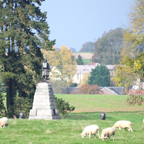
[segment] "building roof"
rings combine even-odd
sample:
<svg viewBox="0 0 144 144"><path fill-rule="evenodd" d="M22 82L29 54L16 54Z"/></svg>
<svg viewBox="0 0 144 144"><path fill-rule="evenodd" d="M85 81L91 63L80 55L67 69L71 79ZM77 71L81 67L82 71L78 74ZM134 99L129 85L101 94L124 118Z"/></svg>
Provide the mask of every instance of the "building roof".
<svg viewBox="0 0 144 144"><path fill-rule="evenodd" d="M92 70L93 68L94 70L96 66L90 65L77 65L77 69L76 74L90 73Z"/></svg>
<svg viewBox="0 0 144 144"><path fill-rule="evenodd" d="M76 74L90 73L92 70L92 69L96 69L94 68L98 66L99 63L95 63L93 64L98 64L96 65L77 65L77 70ZM107 69L109 70L113 70L115 67L115 65L106 65Z"/></svg>
<svg viewBox="0 0 144 144"><path fill-rule="evenodd" d="M124 87L100 87L101 90L105 88L110 89L108 90L112 91L118 95L122 95L124 92Z"/></svg>
<svg viewBox="0 0 144 144"><path fill-rule="evenodd" d="M86 65L93 65L96 66L101 64L98 63L89 63Z"/></svg>
<svg viewBox="0 0 144 144"><path fill-rule="evenodd" d="M117 66L115 65L106 65L106 66L108 70L112 70Z"/></svg>

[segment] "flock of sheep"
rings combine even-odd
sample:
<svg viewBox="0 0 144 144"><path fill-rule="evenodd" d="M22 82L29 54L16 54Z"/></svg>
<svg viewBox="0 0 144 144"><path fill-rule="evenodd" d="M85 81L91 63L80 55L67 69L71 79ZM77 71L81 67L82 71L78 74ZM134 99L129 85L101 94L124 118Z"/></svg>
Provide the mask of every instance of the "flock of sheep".
<svg viewBox="0 0 144 144"><path fill-rule="evenodd" d="M107 136L110 140L110 138L113 134L113 140L114 142L115 129L118 128L119 128L119 130L128 128L128 131L133 131L131 127L132 123L130 121L126 121L125 120L121 121L117 121L113 126L114 127L110 127L102 130L101 137L100 137L99 132L99 127L96 125L94 125L86 126L81 134L82 138L86 137L88 134L90 139L91 135L94 135L95 139L96 137L96 133L97 133L99 138L101 138L104 142L104 139L107 139Z"/></svg>

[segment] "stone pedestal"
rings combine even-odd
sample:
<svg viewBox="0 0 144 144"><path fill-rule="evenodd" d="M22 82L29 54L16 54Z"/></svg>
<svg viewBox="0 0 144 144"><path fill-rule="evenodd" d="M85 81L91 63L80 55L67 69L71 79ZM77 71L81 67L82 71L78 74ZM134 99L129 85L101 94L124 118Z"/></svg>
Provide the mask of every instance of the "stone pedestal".
<svg viewBox="0 0 144 144"><path fill-rule="evenodd" d="M37 85L36 89L33 102L33 106L31 110L30 111L29 115L29 119L45 119L50 120L57 119L61 118L59 117L59 113L57 109L56 109L54 97L52 88L50 83L45 82L41 82Z"/></svg>

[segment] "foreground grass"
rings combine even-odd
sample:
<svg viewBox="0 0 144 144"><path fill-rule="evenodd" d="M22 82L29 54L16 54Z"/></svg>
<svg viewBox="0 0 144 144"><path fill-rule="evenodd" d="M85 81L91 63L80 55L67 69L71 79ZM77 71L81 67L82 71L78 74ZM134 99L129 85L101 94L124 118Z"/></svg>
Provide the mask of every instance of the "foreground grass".
<svg viewBox="0 0 144 144"><path fill-rule="evenodd" d="M63 98L64 100L69 102L69 104L76 107L74 111L75 112L91 112L102 111L106 112L123 111L144 111L144 104L140 105L138 105L130 106L126 101L129 96L127 95L94 95L74 94L76 95L68 94L55 94L55 96L59 98Z"/></svg>
<svg viewBox="0 0 144 144"><path fill-rule="evenodd" d="M10 119L9 122L9 126L2 129L0 129L0 143L17 144L70 144L96 144L94 143L103 144L111 143L120 144L142 144L144 140L143 134L144 132L144 125L142 122L144 112L110 112L106 113L106 120L102 121L101 119L100 121L100 112L92 113L89 112L85 113L71 113L68 117L64 116L61 116L62 120L40 120L14 119ZM95 140L93 135L90 139L88 137L84 138L81 138L80 134L85 126L93 124L96 124L100 127L100 134L103 128L111 127L116 121L122 119L130 120L132 123L132 128L134 132L129 132L126 130L122 129L121 131L117 130L116 129L115 140L113 143L112 139L103 141L97 137Z"/></svg>

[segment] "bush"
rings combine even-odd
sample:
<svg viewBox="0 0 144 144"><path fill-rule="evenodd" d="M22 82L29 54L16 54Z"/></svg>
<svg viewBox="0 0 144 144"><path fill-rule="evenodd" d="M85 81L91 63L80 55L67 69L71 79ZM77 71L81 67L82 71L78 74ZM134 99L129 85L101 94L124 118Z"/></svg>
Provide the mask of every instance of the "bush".
<svg viewBox="0 0 144 144"><path fill-rule="evenodd" d="M80 87L79 88L78 93L81 94L99 94L100 90L99 91L99 86L97 85L92 85L86 84Z"/></svg>
<svg viewBox="0 0 144 144"><path fill-rule="evenodd" d="M11 108L10 106L7 112L6 111L6 116L10 118L12 118L14 114L15 115L17 116L15 117L19 117L19 112L23 112L24 113L24 117L27 118L28 118L30 110L32 107L32 101L30 99L21 97L15 97L14 100L14 104Z"/></svg>
<svg viewBox="0 0 144 144"><path fill-rule="evenodd" d="M56 107L59 111L59 113L63 115L67 115L69 111L70 112L72 111L76 108L74 106L70 106L68 102L64 102L66 101L61 98L58 98L54 96Z"/></svg>
<svg viewBox="0 0 144 144"><path fill-rule="evenodd" d="M136 105L134 104L142 105L142 104L144 101L143 97L141 96L143 95L130 95L129 98L128 97L126 102L130 104L128 105Z"/></svg>

